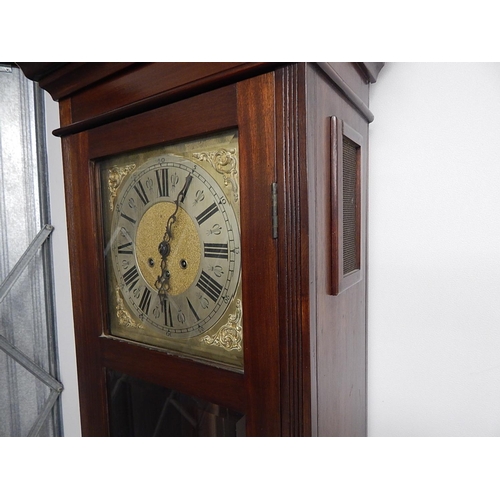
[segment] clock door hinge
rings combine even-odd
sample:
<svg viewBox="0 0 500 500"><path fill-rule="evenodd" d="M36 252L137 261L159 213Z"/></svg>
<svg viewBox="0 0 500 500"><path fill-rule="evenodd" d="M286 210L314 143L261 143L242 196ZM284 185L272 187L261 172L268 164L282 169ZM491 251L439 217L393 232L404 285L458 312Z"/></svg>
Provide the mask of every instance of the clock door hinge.
<svg viewBox="0 0 500 500"><path fill-rule="evenodd" d="M271 186L272 196L272 235L273 239L278 239L278 196L277 183L273 182Z"/></svg>

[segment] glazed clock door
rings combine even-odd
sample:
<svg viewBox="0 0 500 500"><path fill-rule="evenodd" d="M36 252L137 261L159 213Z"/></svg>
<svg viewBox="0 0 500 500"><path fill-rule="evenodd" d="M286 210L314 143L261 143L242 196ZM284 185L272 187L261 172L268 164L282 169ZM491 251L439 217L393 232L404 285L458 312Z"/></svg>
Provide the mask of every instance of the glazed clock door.
<svg viewBox="0 0 500 500"><path fill-rule="evenodd" d="M203 436L280 435L280 426L277 285L277 250L272 227L272 186L275 181L274 124L274 75L270 73L64 138L63 145L68 156L67 203L71 209L70 238L82 425L84 435L158 436Z"/></svg>
<svg viewBox="0 0 500 500"><path fill-rule="evenodd" d="M237 130L233 129L216 135L146 150L139 153L127 153L99 162L97 167L101 175L101 192L106 252L106 274L111 335L170 350L183 355L228 365L239 369L243 368L241 277L240 213L238 171L239 163Z"/></svg>

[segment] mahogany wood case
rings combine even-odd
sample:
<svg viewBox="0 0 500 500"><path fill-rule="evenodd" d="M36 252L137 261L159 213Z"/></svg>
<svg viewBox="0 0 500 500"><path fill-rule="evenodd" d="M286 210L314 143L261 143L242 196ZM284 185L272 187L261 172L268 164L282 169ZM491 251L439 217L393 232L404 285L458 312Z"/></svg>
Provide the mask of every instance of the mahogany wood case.
<svg viewBox="0 0 500 500"><path fill-rule="evenodd" d="M106 436L110 434L106 371L113 370L221 405L246 415L246 436L366 436L366 251L368 126L373 117L368 108L368 92L383 64L373 63L18 63L22 70L60 103L61 128L53 132L62 139L82 427L84 436ZM230 370L106 335L108 320L97 160L123 152L196 137L229 129L238 129L241 197L241 244L244 351L244 370ZM342 151L343 136L355 142L353 194L343 195L349 173ZM346 273L342 265L350 233L357 253L355 269ZM344 217L352 207L353 222Z"/></svg>

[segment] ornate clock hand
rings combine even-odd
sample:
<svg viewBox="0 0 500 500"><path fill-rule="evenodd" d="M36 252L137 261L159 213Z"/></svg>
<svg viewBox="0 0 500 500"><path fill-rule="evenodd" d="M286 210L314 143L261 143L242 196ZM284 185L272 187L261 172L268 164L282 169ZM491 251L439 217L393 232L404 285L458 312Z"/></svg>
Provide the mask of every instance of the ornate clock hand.
<svg viewBox="0 0 500 500"><path fill-rule="evenodd" d="M158 250L161 256L161 274L156 281L155 285L161 298L166 298L170 287L170 273L167 267L167 260L171 250L171 243L173 238L172 227L176 220L179 207L179 203L184 201L187 191L192 180L191 173L186 178L185 184L179 193L175 202L175 209L167 221L166 228L163 238L159 245Z"/></svg>

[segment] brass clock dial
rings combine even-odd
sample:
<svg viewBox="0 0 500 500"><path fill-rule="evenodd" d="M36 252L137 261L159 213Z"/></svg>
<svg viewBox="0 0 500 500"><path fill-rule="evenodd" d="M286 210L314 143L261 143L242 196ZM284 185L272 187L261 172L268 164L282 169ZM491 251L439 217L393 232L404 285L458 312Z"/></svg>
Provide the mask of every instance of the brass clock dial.
<svg viewBox="0 0 500 500"><path fill-rule="evenodd" d="M164 348L206 360L242 367L242 315L240 275L241 271L237 165L237 139L234 134L150 151L101 162L102 178L109 187L104 198L109 297L112 335Z"/></svg>

